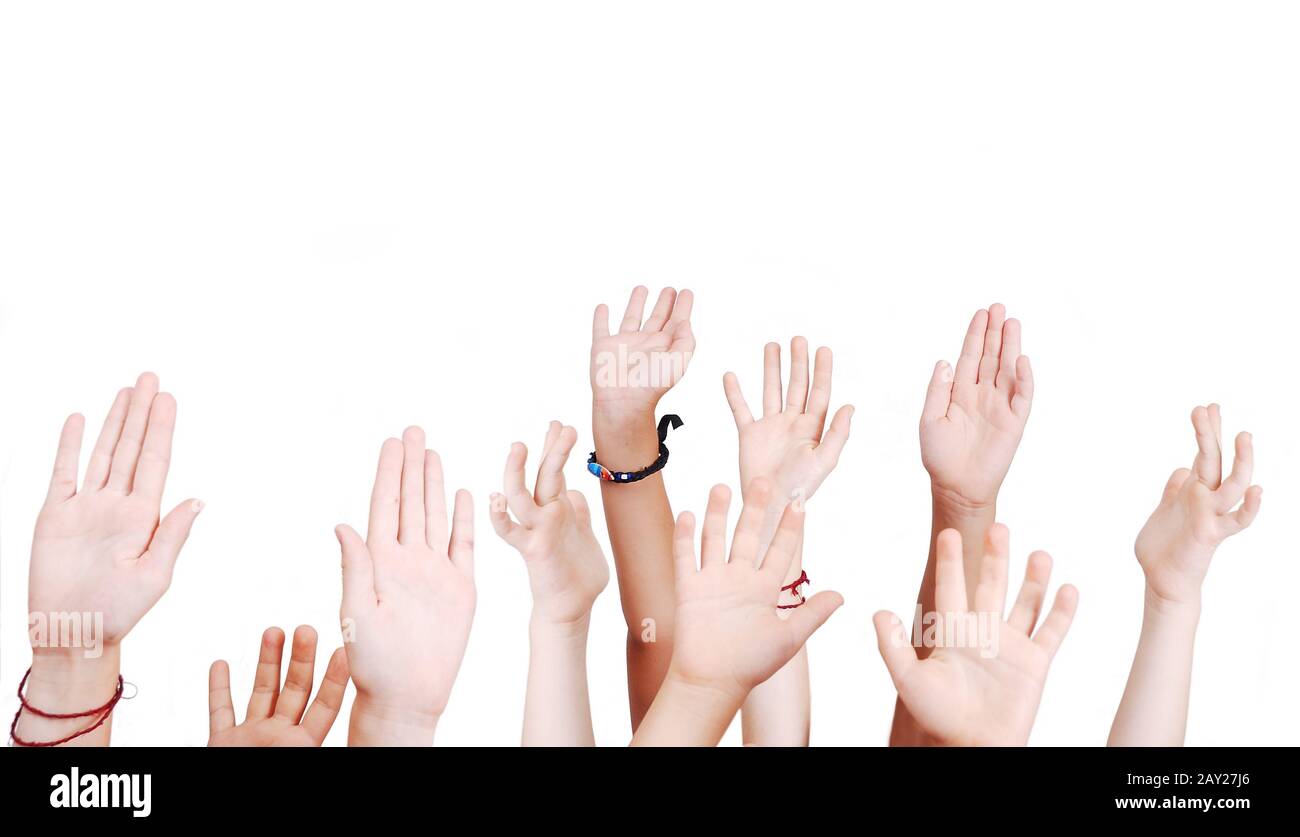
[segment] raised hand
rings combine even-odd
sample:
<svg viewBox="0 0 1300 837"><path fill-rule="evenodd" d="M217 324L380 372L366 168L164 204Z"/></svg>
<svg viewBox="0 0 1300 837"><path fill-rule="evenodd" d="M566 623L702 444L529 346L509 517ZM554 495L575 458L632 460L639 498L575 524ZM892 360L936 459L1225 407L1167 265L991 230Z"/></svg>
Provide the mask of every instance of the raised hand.
<svg viewBox="0 0 1300 837"><path fill-rule="evenodd" d="M1224 539L1245 529L1252 523L1261 506L1262 488L1251 484L1253 465L1253 448L1250 433L1238 433L1235 442L1235 458L1229 478L1222 480L1221 423L1219 405L1212 404L1207 407L1198 406L1191 414L1198 450L1191 469L1182 468L1175 471L1168 481L1160 502L1137 537L1135 551L1146 577L1149 593L1162 602L1199 605L1201 587L1215 549Z"/></svg>
<svg viewBox="0 0 1300 837"><path fill-rule="evenodd" d="M771 342L764 349L763 413L761 419L755 420L745 400L736 374L728 372L724 377L724 391L736 422L740 441L740 474L742 486L749 486L761 478L769 483L777 497L786 501L797 496L805 500L811 497L836 465L849 433L854 408L847 405L839 408L823 438L830 401L833 357L830 348L818 348L812 383L809 389L808 344L804 337L794 337L791 342L790 382L783 399L780 345Z"/></svg>
<svg viewBox="0 0 1300 837"><path fill-rule="evenodd" d="M351 716L350 745L431 744L437 721L445 708L467 644L476 602L473 574L473 513L471 495L463 490L456 493L452 524L448 525L441 463L436 453L425 448L424 432L411 426L400 440L388 439L382 447L372 498L367 538L364 542L349 525L336 528L343 556L343 596L341 613L349 670L359 693Z"/></svg>
<svg viewBox="0 0 1300 837"><path fill-rule="evenodd" d="M264 633L252 692L244 722L237 725L230 688L229 667L224 660L215 661L209 671L210 746L266 747L283 746L309 747L321 745L339 713L348 681L347 657L343 648L337 649L332 656L315 699L307 706L312 692L318 635L310 626L300 626L295 632L288 671L281 690L280 673L285 637L280 628L270 628Z"/></svg>
<svg viewBox="0 0 1300 837"><path fill-rule="evenodd" d="M178 555L203 504L193 499L184 501L159 522L161 502L169 468L177 404L170 394L158 392L159 380L150 372L140 376L136 386L119 391L92 453L80 491L76 485L85 418L74 413L63 427L47 499L37 521L30 566L29 610L32 615L58 613L103 614L103 644L116 645L168 589Z"/></svg>
<svg viewBox="0 0 1300 837"><path fill-rule="evenodd" d="M544 446L534 491L530 494L525 485L526 448L521 442L512 445L504 473L505 495L495 494L491 496L490 515L496 534L521 553L528 571L536 616L553 623L572 623L589 617L592 604L609 582L609 567L592 529L590 511L582 492L566 489L563 468L578 436L575 429L552 421Z"/></svg>
<svg viewBox="0 0 1300 837"><path fill-rule="evenodd" d="M688 290L678 292L671 288L664 288L648 318L642 322L649 289L638 285L633 291L617 333L610 335L608 307L602 304L596 308L593 321L593 338L591 356L591 376L594 411L614 417L638 417L647 412L652 413L660 398L684 375L696 343L689 324L694 295Z"/></svg>
<svg viewBox="0 0 1300 837"><path fill-rule="evenodd" d="M1005 307L996 303L987 310L979 310L971 321L955 371L944 360L936 364L919 424L923 464L930 474L936 497L961 508L979 508L993 505L1023 433L1033 397L1033 377L1028 357L1021 354L1021 328L1018 320L1005 318Z"/></svg>
<svg viewBox="0 0 1300 837"><path fill-rule="evenodd" d="M689 511L680 514L674 535L677 611L672 659L663 686L633 739L633 744L716 744L749 692L786 664L844 601L838 593L823 591L782 619L776 609L781 583L803 534L802 503L790 503L764 556L759 542L768 504L773 502L771 486L763 479L749 490L727 557L725 533L731 491L721 484L712 489L704 519L698 568L694 543L695 519Z"/></svg>
<svg viewBox="0 0 1300 837"><path fill-rule="evenodd" d="M899 617L884 611L874 616L880 651L903 704L921 730L943 745L1025 745L1038 708L1050 663L1070 627L1077 604L1077 590L1068 584L1060 587L1051 610L1035 632L1050 576L1051 559L1044 551L1030 555L1024 583L1009 616L1003 621L1008 582L1009 534L1005 526L995 525L988 530L973 607L968 604L960 534L948 529L939 535L936 571L936 613L926 615L922 636L934 647L927 658L921 661Z"/></svg>

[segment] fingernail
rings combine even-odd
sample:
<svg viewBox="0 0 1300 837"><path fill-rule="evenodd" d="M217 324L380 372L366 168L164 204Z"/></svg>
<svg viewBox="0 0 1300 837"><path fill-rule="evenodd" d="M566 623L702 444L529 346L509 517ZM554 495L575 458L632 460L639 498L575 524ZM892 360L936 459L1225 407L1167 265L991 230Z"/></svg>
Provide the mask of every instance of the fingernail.
<svg viewBox="0 0 1300 837"><path fill-rule="evenodd" d="M191 504L192 511L196 514L200 513L205 508L205 504L203 501L196 499Z"/></svg>
<svg viewBox="0 0 1300 837"><path fill-rule="evenodd" d="M951 366L946 362L941 362L941 381L946 383L952 381L953 374Z"/></svg>
<svg viewBox="0 0 1300 837"><path fill-rule="evenodd" d="M802 512L804 507L803 490L796 488L791 494L791 505L796 512Z"/></svg>

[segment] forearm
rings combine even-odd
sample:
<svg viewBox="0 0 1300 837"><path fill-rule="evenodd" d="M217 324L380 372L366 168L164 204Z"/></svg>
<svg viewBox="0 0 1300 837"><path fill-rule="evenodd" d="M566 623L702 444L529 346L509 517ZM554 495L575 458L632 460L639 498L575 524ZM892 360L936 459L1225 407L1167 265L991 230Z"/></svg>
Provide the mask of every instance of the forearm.
<svg viewBox="0 0 1300 837"><path fill-rule="evenodd" d="M1199 619L1199 603L1179 604L1161 600L1148 590L1146 594L1142 629L1129 678L1108 739L1108 746L1182 746L1185 736L1196 627Z"/></svg>
<svg viewBox="0 0 1300 837"><path fill-rule="evenodd" d="M352 708L349 726L348 747L427 747L433 745L438 717L388 706L372 698L358 693Z"/></svg>
<svg viewBox="0 0 1300 837"><path fill-rule="evenodd" d="M663 681L662 687L633 737L631 746L715 746L726 731L745 696L725 689L687 682L670 674Z"/></svg>
<svg viewBox="0 0 1300 837"><path fill-rule="evenodd" d="M34 649L31 672L27 680L25 698L30 705L44 712L55 714L69 714L83 712L105 704L115 695L120 674L120 645L105 645L97 658L87 658L81 649ZM93 725L99 720L98 716L63 719L44 718L24 710L15 729L16 736L31 743L59 741ZM70 741L64 746L77 747L104 747L110 744L112 718L111 714L97 729Z"/></svg>
<svg viewBox="0 0 1300 837"><path fill-rule="evenodd" d="M590 707L586 663L589 615L578 622L565 624L551 623L534 615L530 623L530 657L522 739L523 746L595 746Z"/></svg>
<svg viewBox="0 0 1300 837"><path fill-rule="evenodd" d="M810 688L808 663L806 649L800 649L796 655L768 680L754 688L746 699L741 712L743 740L746 746L808 746L810 730ZM786 585L794 583L802 573L802 542L785 580ZM761 553L765 552L775 531L775 522L766 530ZM781 603L794 603L799 599L788 591L781 596Z"/></svg>
<svg viewBox="0 0 1300 837"><path fill-rule="evenodd" d="M644 480L617 486L603 481L601 493L628 634L627 660L631 714L634 730L655 697L667 671L672 651L671 642L675 604L672 547L673 517L661 473ZM646 467L658 457L659 443L653 411L632 415L610 415L598 409L593 412L593 426L596 448L601 463L612 470L633 471Z"/></svg>
<svg viewBox="0 0 1300 837"><path fill-rule="evenodd" d="M938 535L946 529L955 529L962 536L963 555L968 591L977 590L979 569L983 556L983 543L985 534L996 518L996 502L985 504L970 503L937 486L932 486L932 521L927 560L917 599L921 614L935 612L935 570ZM889 742L891 746L923 746L935 743L916 725L900 698L896 704ZM925 659L931 650L923 647L916 649L918 657Z"/></svg>

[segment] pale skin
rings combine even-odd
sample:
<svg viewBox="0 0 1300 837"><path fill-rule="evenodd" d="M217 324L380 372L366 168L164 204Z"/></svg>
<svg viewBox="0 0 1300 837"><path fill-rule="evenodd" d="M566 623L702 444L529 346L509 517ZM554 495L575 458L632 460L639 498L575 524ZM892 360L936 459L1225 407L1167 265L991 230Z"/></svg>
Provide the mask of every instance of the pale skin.
<svg viewBox="0 0 1300 837"><path fill-rule="evenodd" d="M611 334L608 307L600 304L594 314L590 377L593 390L593 433L599 462L612 471L638 471L652 464L659 455L656 414L658 402L685 372L696 345L690 323L694 295L688 290L663 289L649 315L645 316L648 288L635 287L616 331ZM639 482L617 485L601 481L601 492L624 615L628 630L627 651L629 702L632 725L635 729L659 690L671 659L674 628L672 537L674 523L661 472ZM649 374L659 360L663 374Z"/></svg>
<svg viewBox="0 0 1300 837"><path fill-rule="evenodd" d="M490 501L490 519L497 534L521 554L527 570L534 604L530 624L530 657L522 738L523 746L595 746L588 688L586 652L592 605L610 581L608 564L593 531L589 507L582 492L567 489L563 469L578 437L575 428L551 421L543 447L534 489L530 494L526 485L527 448L520 442L512 445L504 470L504 494L493 494Z"/></svg>
<svg viewBox="0 0 1300 837"><path fill-rule="evenodd" d="M1222 541L1250 526L1261 507L1262 487L1252 484L1253 446L1250 434L1242 432L1235 439L1235 456L1229 478L1222 479L1221 418L1218 404L1194 409L1192 419L1198 450L1191 468L1178 468L1168 480L1159 504L1136 539L1135 552L1146 579L1142 630L1130 675L1107 742L1111 746L1182 746L1185 737L1195 636L1201 608L1201 589L1212 558Z"/></svg>
<svg viewBox="0 0 1300 837"><path fill-rule="evenodd" d="M808 341L801 336L791 340L789 383L783 393L780 345L770 342L764 349L762 417L755 419L744 397L736 374L728 372L723 379L724 391L736 422L738 434L741 485L749 486L762 477L772 487L774 499L764 523L761 541L763 549L769 544L784 510L793 498L810 499L837 464L849 434L853 408L843 405L826 428L831 396L833 356L830 348L818 348L810 386ZM767 746L807 746L810 726L810 691L806 651L801 648L786 666L751 691L742 710L742 735L746 745ZM782 586L794 583L803 572L801 540ZM796 605L802 596L787 590L779 604ZM791 610L778 610L778 615L789 614Z"/></svg>
<svg viewBox="0 0 1300 837"><path fill-rule="evenodd" d="M100 614L103 620L102 648L97 657L87 647L33 631L33 659L26 700L43 711L62 714L85 711L105 704L113 695L120 675L121 641L169 588L175 563L203 503L187 499L160 520L161 503L170 463L177 402L170 394L160 393L157 375L144 372L134 386L119 391L89 459L83 482L77 488L84 419L79 413L69 417L63 426L48 494L37 521L29 573L29 613L34 621L55 614ZM93 724L95 719L52 720L24 713L16 730L19 737L34 742L59 740ZM108 746L111 732L111 718L96 730L69 742L70 746Z"/></svg>
<svg viewBox="0 0 1300 837"><path fill-rule="evenodd" d="M802 502L788 504L767 550L762 549L762 531L773 498L772 485L761 479L749 488L728 556L725 533L731 491L721 484L712 490L704 518L698 560L695 545L695 517L686 511L677 520L674 538L677 621L673 657L663 685L631 741L634 746L716 746L750 691L784 666L844 601L838 593L821 591L783 620L776 611L781 585L802 539L803 517Z"/></svg>
<svg viewBox="0 0 1300 837"><path fill-rule="evenodd" d="M1070 585L1061 586L1050 611L1038 625L1050 575L1051 559L1044 551L1031 554L1020 594L1004 622L1008 582L1009 532L998 523L987 531L976 587L968 598L962 536L954 530L944 530L938 537L935 588L936 611L935 634L941 644L922 659L898 616L882 611L874 617L879 649L902 702L920 731L934 744L946 746L1023 746L1028 740L1051 662L1069 629L1077 606L1078 591ZM996 646L991 643L982 650L978 642L941 643L948 627L957 620L981 617L990 630L996 630Z"/></svg>
<svg viewBox="0 0 1300 837"><path fill-rule="evenodd" d="M215 661L209 671L209 746L260 747L320 747L340 711L348 680L347 657L343 648L337 649L331 657L315 698L311 701L317 646L317 633L309 626L300 626L294 633L289 666L281 689L280 676L285 636L279 628L270 628L263 634L254 682L244 721L237 724L230 686L229 666L224 660Z"/></svg>
<svg viewBox="0 0 1300 837"><path fill-rule="evenodd" d="M959 532L964 549L968 589L974 589L978 578L985 534L995 520L998 492L1021 440L1032 404L1034 381L1029 359L1021 353L1021 327L1018 319L1007 319L1004 305L996 304L976 312L969 325L955 369L944 360L936 364L925 398L920 424L921 459L931 479L932 521L929 555L918 598L923 612L933 611L937 540L939 533L949 528ZM909 717L904 703L898 702L889 743L896 745L920 745L929 743Z"/></svg>
<svg viewBox="0 0 1300 837"><path fill-rule="evenodd" d="M435 451L426 449L424 432L412 426L399 439L387 439L382 448L372 497L367 537L365 541L346 524L335 529L342 551L343 594L341 612L348 666L358 693L350 717L349 746L432 746L437 724L446 706L467 645L476 602L473 568L473 511L470 493L458 490L449 523L441 462Z"/></svg>

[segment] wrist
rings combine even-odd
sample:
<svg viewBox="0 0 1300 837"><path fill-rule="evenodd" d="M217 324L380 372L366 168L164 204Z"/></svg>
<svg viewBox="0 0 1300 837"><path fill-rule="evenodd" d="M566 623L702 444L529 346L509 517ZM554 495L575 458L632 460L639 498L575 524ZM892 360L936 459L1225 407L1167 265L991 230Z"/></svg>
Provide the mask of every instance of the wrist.
<svg viewBox="0 0 1300 837"><path fill-rule="evenodd" d="M85 656L85 649L49 648L34 648L31 669L27 684L27 695L30 702L44 711L62 713L81 711L102 704L114 694L120 674L120 645L112 644L101 647L97 656Z"/></svg>
<svg viewBox="0 0 1300 837"><path fill-rule="evenodd" d="M1201 608L1200 591L1173 596L1156 590L1148 583L1144 592L1144 618L1160 624L1195 628L1198 622Z"/></svg>
<svg viewBox="0 0 1300 837"><path fill-rule="evenodd" d="M740 709L748 695L749 691L733 680L723 679L694 677L683 674L670 664L663 684L671 688L671 693L684 705L710 714L727 711L728 720Z"/></svg>
<svg viewBox="0 0 1300 837"><path fill-rule="evenodd" d="M991 498L974 497L959 491L932 482L931 488L932 498L932 505L936 519L955 526L965 522L992 520L996 515L996 492Z"/></svg>
<svg viewBox="0 0 1300 837"><path fill-rule="evenodd" d="M350 719L349 746L432 746L440 714L404 707L385 704L359 692L352 708Z"/></svg>
<svg viewBox="0 0 1300 837"><path fill-rule="evenodd" d="M589 631L590 621L590 609L575 617L564 614L549 614L544 607L535 604L530 619L529 627L530 637L534 640L544 640L581 643L585 646Z"/></svg>
<svg viewBox="0 0 1300 837"><path fill-rule="evenodd" d="M654 405L635 408L606 408L594 404L593 411L593 430L598 462L612 471L637 471L651 465L659 455L659 441Z"/></svg>

